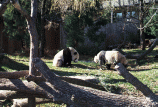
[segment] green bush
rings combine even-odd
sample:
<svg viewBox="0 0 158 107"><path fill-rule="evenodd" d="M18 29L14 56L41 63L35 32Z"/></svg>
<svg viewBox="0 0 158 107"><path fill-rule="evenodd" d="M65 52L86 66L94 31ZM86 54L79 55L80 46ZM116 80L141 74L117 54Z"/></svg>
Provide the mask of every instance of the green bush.
<svg viewBox="0 0 158 107"><path fill-rule="evenodd" d="M80 24L80 20L79 16L78 18L79 14L78 12L75 12L71 15L67 15L65 19L65 24L64 28L67 33L67 46L70 47L68 46L77 47L77 44L81 42L84 42L83 34L83 30L81 28Z"/></svg>
<svg viewBox="0 0 158 107"><path fill-rule="evenodd" d="M95 55L100 51L98 47L97 46L93 46L89 47L89 46L82 45L77 47L77 51L78 51L80 55L87 55L94 56Z"/></svg>
<svg viewBox="0 0 158 107"><path fill-rule="evenodd" d="M128 34L130 35L126 38L128 42L129 41L132 43L139 43L140 39L140 37L138 33L137 34L131 33Z"/></svg>

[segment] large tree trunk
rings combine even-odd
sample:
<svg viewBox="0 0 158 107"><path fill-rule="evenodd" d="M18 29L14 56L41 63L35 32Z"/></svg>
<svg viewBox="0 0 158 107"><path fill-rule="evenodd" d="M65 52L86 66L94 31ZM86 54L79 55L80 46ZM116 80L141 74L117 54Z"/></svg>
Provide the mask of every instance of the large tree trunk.
<svg viewBox="0 0 158 107"><path fill-rule="evenodd" d="M140 5L140 9L139 12L140 10L139 14L140 28L140 43L142 50L145 50L145 41L144 28L143 29L144 25L143 23L144 19L144 13L145 15L144 11L143 7L144 9L144 5L143 0L140 0L139 7Z"/></svg>
<svg viewBox="0 0 158 107"><path fill-rule="evenodd" d="M9 0L1 0L0 9L0 26L1 24L0 33L0 55L3 51L2 50L3 38L2 40L3 33L2 35L3 27L3 18L2 14L4 13L7 8L7 6L6 5L11 1Z"/></svg>
<svg viewBox="0 0 158 107"><path fill-rule="evenodd" d="M32 62L32 59L38 57L38 35L36 27L37 10L38 6L38 0L31 0L31 15L28 15L26 11L22 9L18 1L19 0L15 0L14 2L13 0L13 4L16 9L22 14L24 15L27 21L28 33L29 31L30 37L30 55L29 70L29 75L38 75L36 71ZM29 107L35 107L35 102L32 101L35 101L35 98L30 98L28 99L29 105Z"/></svg>
<svg viewBox="0 0 158 107"><path fill-rule="evenodd" d="M45 42L45 27L44 29L45 22L45 18L44 14L45 10L45 6L46 0L43 0L42 3L41 16L41 33L40 38L41 36L40 41L40 55L38 56L43 57L44 56L44 52Z"/></svg>

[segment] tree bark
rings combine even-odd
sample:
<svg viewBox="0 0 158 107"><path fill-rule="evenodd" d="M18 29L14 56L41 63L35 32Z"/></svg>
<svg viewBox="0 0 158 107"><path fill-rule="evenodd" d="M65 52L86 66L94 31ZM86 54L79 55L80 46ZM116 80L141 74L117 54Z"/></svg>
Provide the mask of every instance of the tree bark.
<svg viewBox="0 0 158 107"><path fill-rule="evenodd" d="M139 14L140 28L140 43L142 50L145 50L145 41L144 28L143 29L144 25L143 23L144 19L144 5L143 0L140 0L139 4L140 8L139 12L140 10Z"/></svg>
<svg viewBox="0 0 158 107"><path fill-rule="evenodd" d="M1 90L0 91L1 95L0 93L0 100L9 99L14 99L23 98L27 98L31 96L37 97L40 98L45 98L47 97L43 94L45 93L39 93L41 92L34 94L30 93L32 94L28 93L15 91Z"/></svg>
<svg viewBox="0 0 158 107"><path fill-rule="evenodd" d="M22 9L19 3L18 4L18 0L15 0L13 3L14 7L22 14L26 17L27 23L28 31L30 35L30 55L29 70L29 75L39 75L36 71L32 62L32 59L38 57L38 35L36 27L37 10L38 6L38 0L31 0L31 15L28 15L26 11ZM28 98L28 102L30 107L35 107L35 102L32 101L35 101L35 98Z"/></svg>
<svg viewBox="0 0 158 107"><path fill-rule="evenodd" d="M115 67L116 70L119 71L119 75L123 76L126 80L127 81L132 84L132 85L136 87L136 89L140 90L146 97L151 97L155 95L148 87L141 82L135 77L131 74L130 74L128 70L127 72L127 69L120 63L118 63Z"/></svg>
<svg viewBox="0 0 158 107"><path fill-rule="evenodd" d="M0 72L0 78L5 78L12 79L16 79L27 76L29 73L29 71L27 70L25 70L23 71L9 72Z"/></svg>
<svg viewBox="0 0 158 107"><path fill-rule="evenodd" d="M43 1L42 2L41 16L41 33L40 38L41 36L40 41L40 57L43 57L44 55L45 39L45 27L44 29L45 22L45 18L44 14L45 10L45 6L46 0L45 0Z"/></svg>

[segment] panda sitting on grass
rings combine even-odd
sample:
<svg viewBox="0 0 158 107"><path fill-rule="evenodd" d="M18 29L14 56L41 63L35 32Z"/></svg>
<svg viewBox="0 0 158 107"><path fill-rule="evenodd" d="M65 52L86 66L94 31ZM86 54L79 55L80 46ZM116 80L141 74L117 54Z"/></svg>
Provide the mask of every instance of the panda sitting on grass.
<svg viewBox="0 0 158 107"><path fill-rule="evenodd" d="M60 67L71 66L71 61L78 62L79 57L79 53L72 47L68 47L68 48L63 49L57 53L54 57L53 62L53 66Z"/></svg>
<svg viewBox="0 0 158 107"><path fill-rule="evenodd" d="M127 61L125 56L118 51L100 51L94 58L94 62L99 63L100 67L100 69L102 69L102 65L105 65L106 62L106 68L109 69L110 69L111 65L112 64L116 65L117 63L121 63L126 67L127 67L128 61Z"/></svg>

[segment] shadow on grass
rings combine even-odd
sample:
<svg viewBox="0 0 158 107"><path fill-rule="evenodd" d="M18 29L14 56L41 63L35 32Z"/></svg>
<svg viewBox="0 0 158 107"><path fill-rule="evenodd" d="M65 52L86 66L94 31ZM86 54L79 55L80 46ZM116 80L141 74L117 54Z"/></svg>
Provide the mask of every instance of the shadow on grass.
<svg viewBox="0 0 158 107"><path fill-rule="evenodd" d="M78 68L87 69L97 69L93 67L88 67L87 65L77 64L73 64L71 65Z"/></svg>
<svg viewBox="0 0 158 107"><path fill-rule="evenodd" d="M5 71L5 70L1 68L1 64L0 66L0 71Z"/></svg>
<svg viewBox="0 0 158 107"><path fill-rule="evenodd" d="M126 83L127 81L124 79L108 79L104 81L107 83L111 83L112 84L120 82L122 82Z"/></svg>
<svg viewBox="0 0 158 107"><path fill-rule="evenodd" d="M27 66L21 63L19 63L11 59L6 56L4 56L3 60L1 62L0 67L0 71L6 71L1 67L4 66L9 69L20 71L21 70L28 70L29 68L29 66Z"/></svg>
<svg viewBox="0 0 158 107"><path fill-rule="evenodd" d="M71 76L78 75L82 75L83 73L78 73L72 72L60 71L52 69L50 69L51 71L60 76ZM86 73L84 73L84 74L85 74Z"/></svg>
<svg viewBox="0 0 158 107"><path fill-rule="evenodd" d="M137 69L135 70L129 70L127 71L138 72L151 70L152 69Z"/></svg>

